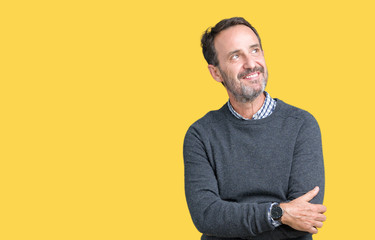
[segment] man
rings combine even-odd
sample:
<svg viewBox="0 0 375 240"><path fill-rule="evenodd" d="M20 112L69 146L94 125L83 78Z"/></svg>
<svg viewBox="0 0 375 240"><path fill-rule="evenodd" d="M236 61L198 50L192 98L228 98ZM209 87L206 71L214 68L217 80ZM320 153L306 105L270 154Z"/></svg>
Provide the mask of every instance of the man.
<svg viewBox="0 0 375 240"><path fill-rule="evenodd" d="M326 218L324 214L326 207L322 205L324 190L324 167L319 126L313 116L307 112L287 104L278 99L274 99L264 90L267 83L268 74L260 38L256 30L243 18L232 18L220 21L217 25L203 34L201 42L204 56L208 63L208 68L213 78L224 85L228 93L229 101L219 110L210 112L191 126L187 132L184 142L185 188L187 202L194 223L202 235L202 239L301 239L312 239L312 235L318 232L317 228L321 228Z"/></svg>

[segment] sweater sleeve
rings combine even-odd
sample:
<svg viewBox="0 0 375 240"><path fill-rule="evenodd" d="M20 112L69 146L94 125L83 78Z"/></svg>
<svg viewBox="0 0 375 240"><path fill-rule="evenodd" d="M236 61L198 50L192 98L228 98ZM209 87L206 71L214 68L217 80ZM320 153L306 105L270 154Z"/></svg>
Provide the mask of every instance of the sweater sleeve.
<svg viewBox="0 0 375 240"><path fill-rule="evenodd" d="M215 174L214 168L208 158L207 150L204 144L202 129L198 131L194 124L188 131L185 137L183 150L185 171L185 191L187 202L192 219L195 225L200 232L207 235L222 237L238 237L243 238L255 236L263 232L270 231L274 229L272 225L268 220L267 212L271 203L241 203L225 201L220 198L217 180Z"/></svg>
<svg viewBox="0 0 375 240"><path fill-rule="evenodd" d="M320 190L317 196L310 201L311 203L318 204L322 204L323 202L325 183L324 164L323 160L321 136L319 125L315 119L311 114L304 112L304 119L297 137L294 151L292 168L289 180L288 195L288 200L291 201L303 195L314 188L315 186L319 186ZM274 234L279 235L280 239L301 237L310 233L298 231L286 225L283 225L275 229Z"/></svg>
<svg viewBox="0 0 375 240"><path fill-rule="evenodd" d="M317 196L311 200L311 203L320 204L324 203L323 202L325 182L324 167L321 136L319 125L313 116L305 111L306 116L298 134L294 150L293 161L289 183L288 201L299 197L312 189L316 186L320 186L320 190Z"/></svg>

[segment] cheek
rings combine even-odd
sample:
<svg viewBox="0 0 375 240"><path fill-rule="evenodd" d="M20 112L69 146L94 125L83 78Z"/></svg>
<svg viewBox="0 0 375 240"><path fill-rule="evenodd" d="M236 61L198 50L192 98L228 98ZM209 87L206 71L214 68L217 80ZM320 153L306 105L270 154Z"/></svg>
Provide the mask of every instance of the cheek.
<svg viewBox="0 0 375 240"><path fill-rule="evenodd" d="M257 61L259 65L265 68L266 68L266 65L264 59L262 60Z"/></svg>
<svg viewBox="0 0 375 240"><path fill-rule="evenodd" d="M237 79L238 74L242 71L244 70L242 69L241 68L241 64L239 63L237 64L233 64L227 65L224 69L222 68L226 75L228 77L232 79Z"/></svg>
<svg viewBox="0 0 375 240"><path fill-rule="evenodd" d="M224 70L224 74L227 75L225 76L230 78L234 76L235 76L235 71L234 73L233 69L228 68Z"/></svg>
<svg viewBox="0 0 375 240"><path fill-rule="evenodd" d="M263 56L259 56L256 58L256 62L259 62L257 63L263 66L265 66L265 58Z"/></svg>

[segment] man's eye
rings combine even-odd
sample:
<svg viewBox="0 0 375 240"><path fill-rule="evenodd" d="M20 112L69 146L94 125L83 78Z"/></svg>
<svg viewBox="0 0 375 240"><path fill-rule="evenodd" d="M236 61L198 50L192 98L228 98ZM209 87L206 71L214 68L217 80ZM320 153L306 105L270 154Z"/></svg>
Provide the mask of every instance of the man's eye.
<svg viewBox="0 0 375 240"><path fill-rule="evenodd" d="M239 58L239 55L233 55L232 58L232 60L235 60Z"/></svg>
<svg viewBox="0 0 375 240"><path fill-rule="evenodd" d="M260 49L256 48L251 51L254 55L255 54L259 52L259 50Z"/></svg>

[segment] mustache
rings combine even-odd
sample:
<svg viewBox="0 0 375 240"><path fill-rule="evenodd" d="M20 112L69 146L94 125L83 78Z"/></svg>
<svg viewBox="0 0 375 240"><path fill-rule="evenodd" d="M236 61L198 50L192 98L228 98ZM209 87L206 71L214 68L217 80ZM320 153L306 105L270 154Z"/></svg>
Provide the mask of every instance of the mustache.
<svg viewBox="0 0 375 240"><path fill-rule="evenodd" d="M237 78L240 79L247 75L255 72L259 72L264 73L264 68L260 66L259 67L255 67L251 69L249 68L245 70L237 75Z"/></svg>

